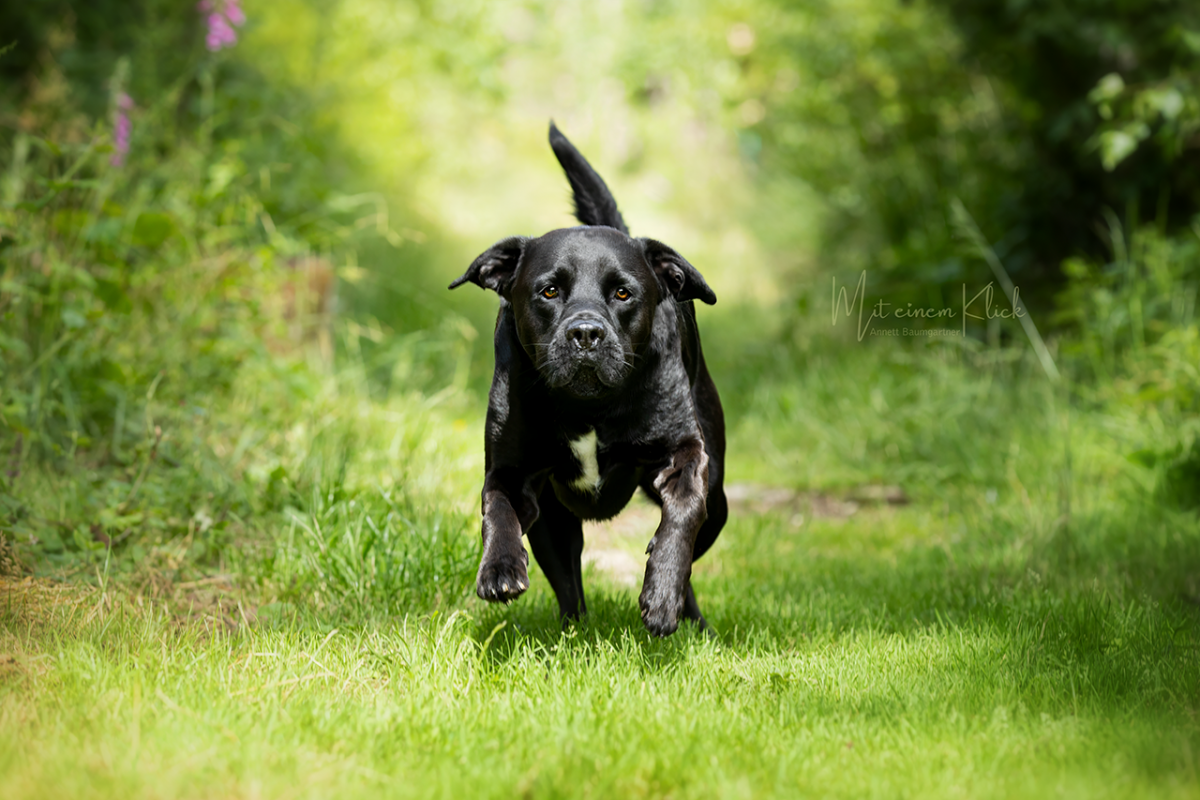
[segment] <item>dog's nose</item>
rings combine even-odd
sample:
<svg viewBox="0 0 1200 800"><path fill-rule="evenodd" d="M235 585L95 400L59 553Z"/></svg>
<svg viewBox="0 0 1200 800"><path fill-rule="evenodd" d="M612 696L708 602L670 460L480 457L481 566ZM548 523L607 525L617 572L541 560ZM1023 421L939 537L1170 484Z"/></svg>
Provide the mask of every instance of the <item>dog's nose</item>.
<svg viewBox="0 0 1200 800"><path fill-rule="evenodd" d="M566 333L568 340L581 350L592 350L605 338L605 330L603 325L596 321L584 319L571 324Z"/></svg>

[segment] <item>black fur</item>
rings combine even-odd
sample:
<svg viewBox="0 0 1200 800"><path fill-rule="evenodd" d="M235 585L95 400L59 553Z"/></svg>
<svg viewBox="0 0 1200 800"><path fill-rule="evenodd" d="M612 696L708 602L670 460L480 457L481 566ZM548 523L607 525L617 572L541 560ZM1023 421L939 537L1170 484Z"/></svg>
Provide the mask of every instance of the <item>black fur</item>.
<svg viewBox="0 0 1200 800"><path fill-rule="evenodd" d="M551 122L549 136L551 146L569 181L573 194L574 211L577 219L583 225L596 225L612 227L628 235L628 231L616 202L604 181L568 139Z"/></svg>
<svg viewBox="0 0 1200 800"><path fill-rule="evenodd" d="M587 611L581 581L582 519L607 519L619 513L640 486L662 509L662 519L648 546L649 557L639 602L646 627L658 636L673 633L682 617L706 626L690 583L691 566L714 542L728 516L723 484L725 440L723 412L701 350L693 299L714 304L717 298L698 271L675 250L655 240L631 238L606 184L552 123L549 139L572 187L581 227L556 230L537 238L509 237L485 251L450 288L469 282L497 292L501 299L495 334L495 369L487 413L481 561L476 591L484 600L509 602L528 589L527 556L520 539L524 532L556 595L564 622ZM583 445L595 434L594 452Z"/></svg>

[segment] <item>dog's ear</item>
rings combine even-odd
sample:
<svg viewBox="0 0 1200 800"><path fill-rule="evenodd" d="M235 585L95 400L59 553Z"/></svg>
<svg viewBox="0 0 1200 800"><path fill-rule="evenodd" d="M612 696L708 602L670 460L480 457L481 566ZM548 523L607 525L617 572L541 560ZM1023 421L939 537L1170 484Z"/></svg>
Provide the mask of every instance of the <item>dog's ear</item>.
<svg viewBox="0 0 1200 800"><path fill-rule="evenodd" d="M641 243L647 261L655 273L661 286L679 302L694 300L700 300L710 305L715 304L717 299L715 294L707 284L700 272L677 252L668 246L655 240L642 238L637 240Z"/></svg>
<svg viewBox="0 0 1200 800"><path fill-rule="evenodd" d="M492 290L506 297L513 277L528 241L527 237L515 236L500 240L474 260L464 274L450 284L448 288L453 289L469 281L483 288Z"/></svg>

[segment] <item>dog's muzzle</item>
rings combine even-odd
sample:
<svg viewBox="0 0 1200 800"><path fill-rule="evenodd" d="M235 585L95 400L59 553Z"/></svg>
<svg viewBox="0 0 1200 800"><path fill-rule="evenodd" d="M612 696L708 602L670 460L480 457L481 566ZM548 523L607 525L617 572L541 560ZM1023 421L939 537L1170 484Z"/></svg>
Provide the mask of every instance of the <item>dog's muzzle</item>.
<svg viewBox="0 0 1200 800"><path fill-rule="evenodd" d="M627 359L617 335L602 319L590 314L583 314L564 321L551 346L540 351L545 360L539 366L549 385L567 390L582 396L596 396L619 386L627 375Z"/></svg>

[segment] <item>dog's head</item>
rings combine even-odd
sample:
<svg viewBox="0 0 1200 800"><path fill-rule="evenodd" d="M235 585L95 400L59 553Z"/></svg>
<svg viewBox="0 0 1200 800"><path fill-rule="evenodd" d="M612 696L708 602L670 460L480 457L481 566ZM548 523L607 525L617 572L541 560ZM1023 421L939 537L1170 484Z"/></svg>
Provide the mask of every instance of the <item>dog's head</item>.
<svg viewBox="0 0 1200 800"><path fill-rule="evenodd" d="M551 124L551 143L574 190L576 215L585 226L552 231L538 238L512 237L499 241L478 257L450 289L469 281L498 293L511 304L521 344L550 388L578 398L600 398L621 389L635 369L651 338L655 314L660 303L699 300L711 304L717 299L699 272L676 251L656 240L630 237L608 188L573 146Z"/></svg>

